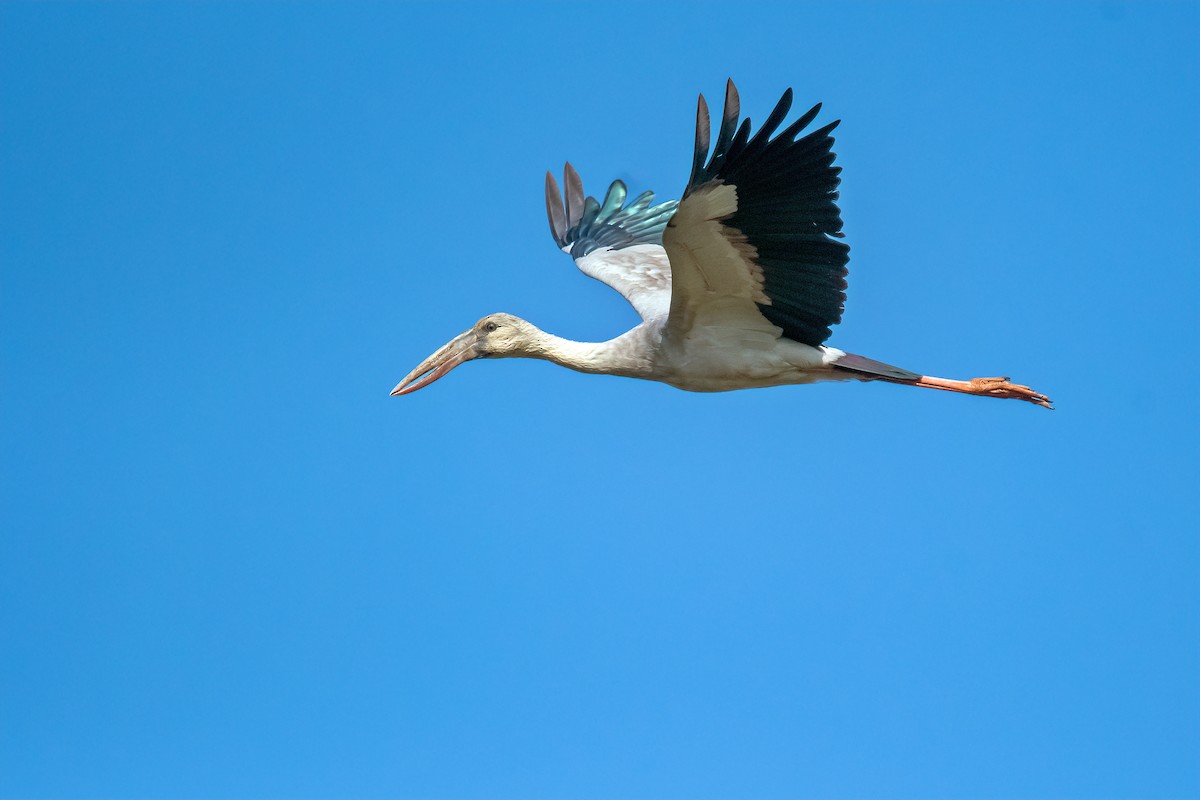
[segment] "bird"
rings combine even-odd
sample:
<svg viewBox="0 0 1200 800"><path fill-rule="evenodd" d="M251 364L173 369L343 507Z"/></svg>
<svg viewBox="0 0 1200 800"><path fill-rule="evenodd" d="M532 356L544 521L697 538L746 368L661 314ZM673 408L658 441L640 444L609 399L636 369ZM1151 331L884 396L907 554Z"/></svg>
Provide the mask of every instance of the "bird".
<svg viewBox="0 0 1200 800"><path fill-rule="evenodd" d="M1052 409L1050 398L1004 376L957 380L928 376L824 345L844 312L849 247L844 243L838 199L841 167L834 166L833 133L840 119L805 133L822 108L819 103L781 130L794 102L790 87L753 136L749 117L740 121L740 97L732 80L728 81L715 146L711 147L710 115L703 94L699 96L692 172L680 199L656 204L654 192L646 191L627 203L628 191L622 180L612 181L602 201L584 194L582 179L568 161L564 169L565 199L554 176L547 172L545 188L548 219L555 244L572 257L580 271L620 292L642 318L638 326L606 342L579 342L555 336L512 314L488 314L425 359L394 387L391 396L407 395L433 383L458 366L474 359L518 357L543 359L580 372L654 380L693 392L714 392L842 380L873 381L1025 402Z"/></svg>

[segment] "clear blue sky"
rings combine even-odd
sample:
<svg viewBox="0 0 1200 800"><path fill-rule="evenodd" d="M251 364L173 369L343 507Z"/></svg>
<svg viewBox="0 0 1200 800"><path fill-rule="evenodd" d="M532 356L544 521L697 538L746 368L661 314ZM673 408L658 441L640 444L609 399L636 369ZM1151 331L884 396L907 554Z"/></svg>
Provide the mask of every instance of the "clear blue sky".
<svg viewBox="0 0 1200 800"><path fill-rule="evenodd" d="M1200 267L1200 5L1113 2L1048 4L589 4L491 8L437 4L4 4L0 11L0 793L4 798L1171 798L1200 796L1200 514L1197 496ZM409 398L387 392L419 359L487 312L510 311L571 339L607 339L635 323L631 308L554 249L543 214L542 174L570 157L593 192L617 177L672 198L686 183L698 90L717 100L728 75L739 83L745 112L760 121L786 86L843 122L836 135L851 273L847 313L831 344L926 373L956 377L1008 374L1052 395L1059 410L881 385L828 385L705 395L519 361L474 363Z"/></svg>

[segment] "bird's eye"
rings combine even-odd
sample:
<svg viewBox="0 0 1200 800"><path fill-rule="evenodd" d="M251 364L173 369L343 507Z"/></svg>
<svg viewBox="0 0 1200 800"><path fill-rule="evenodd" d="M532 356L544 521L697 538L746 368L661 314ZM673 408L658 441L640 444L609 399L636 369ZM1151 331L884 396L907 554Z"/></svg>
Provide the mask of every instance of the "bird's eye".
<svg viewBox="0 0 1200 800"><path fill-rule="evenodd" d="M484 323L483 330L488 333L494 332L498 327L496 323L492 321Z"/></svg>

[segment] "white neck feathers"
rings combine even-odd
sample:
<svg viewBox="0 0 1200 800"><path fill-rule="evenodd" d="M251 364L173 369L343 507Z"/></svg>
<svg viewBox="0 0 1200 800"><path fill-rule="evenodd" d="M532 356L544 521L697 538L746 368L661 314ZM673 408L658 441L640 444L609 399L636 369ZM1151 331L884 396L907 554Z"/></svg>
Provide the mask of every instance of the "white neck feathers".
<svg viewBox="0 0 1200 800"><path fill-rule="evenodd" d="M531 341L526 356L543 359L580 372L612 374L633 377L651 375L653 366L649 356L653 349L646 346L645 337L640 326L617 338L604 342L595 343L574 341L539 331L538 336Z"/></svg>

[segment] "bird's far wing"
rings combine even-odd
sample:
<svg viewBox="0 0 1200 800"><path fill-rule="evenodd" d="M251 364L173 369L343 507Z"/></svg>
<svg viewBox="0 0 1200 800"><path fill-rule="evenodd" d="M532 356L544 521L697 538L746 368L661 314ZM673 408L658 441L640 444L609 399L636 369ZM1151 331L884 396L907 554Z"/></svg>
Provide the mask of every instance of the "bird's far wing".
<svg viewBox="0 0 1200 800"><path fill-rule="evenodd" d="M836 202L840 168L833 166L832 136L837 121L796 139L821 109L819 104L771 139L791 108L792 92L789 88L758 132L750 138L750 119L738 124L740 102L732 80L727 85L724 113L714 150L709 157L709 115L703 96L699 99L694 165L686 192L662 237L669 258L673 285L669 331L680 334L702 324L775 325L785 337L816 347L826 340L842 316L849 247L831 237L841 237L842 222Z"/></svg>
<svg viewBox="0 0 1200 800"><path fill-rule="evenodd" d="M566 203L553 176L547 172L546 185L546 202L551 231L557 245L572 256L582 272L607 284L625 297L643 318L665 315L669 309L671 276L666 254L662 246L662 231L679 202L675 200L653 206L654 194L648 190L626 205L627 189L622 181L613 181L602 204L591 196L585 197L579 175L568 162L565 168Z"/></svg>

